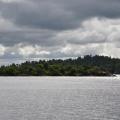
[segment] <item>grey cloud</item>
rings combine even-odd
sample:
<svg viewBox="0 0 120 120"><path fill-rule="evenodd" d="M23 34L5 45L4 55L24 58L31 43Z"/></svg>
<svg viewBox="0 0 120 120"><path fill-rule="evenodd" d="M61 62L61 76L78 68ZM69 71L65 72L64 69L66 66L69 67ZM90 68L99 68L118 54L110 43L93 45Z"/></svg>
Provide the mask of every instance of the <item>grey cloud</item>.
<svg viewBox="0 0 120 120"><path fill-rule="evenodd" d="M33 2L27 1L29 2L25 1L27 2L23 2L17 3L19 2L7 3L2 3L1 12L3 17L10 20L19 26L24 26L36 28L49 29L54 29L56 30L70 28L75 28L77 25L77 23L73 22L74 20L76 21L72 13L73 12L66 11L62 8L52 2L43 2L31 1Z"/></svg>
<svg viewBox="0 0 120 120"><path fill-rule="evenodd" d="M37 28L46 29L59 30L63 30L75 28L79 27L80 22L86 19L97 16L113 18L117 18L120 17L120 1L116 0L114 0L114 2L111 0L110 1L106 0L61 0L44 0L46 1L40 0L25 0L27 1L17 2L10 2L8 3L4 2L0 2L1 6L0 9L3 17L10 20L16 24L20 26L24 26Z"/></svg>
<svg viewBox="0 0 120 120"><path fill-rule="evenodd" d="M117 44L120 42L119 40L120 26L119 28L120 20L120 19L116 20L112 19L106 19L92 18L94 19L89 19L80 24L83 27L79 27L79 29L65 31L61 31L57 32L48 30L37 30L33 29L29 30L13 31L5 31L0 33L0 44L2 44L1 48L1 54L0 58L11 58L9 59L16 58L44 58L50 58L71 57L76 57L80 55L89 54L97 54L108 53L107 48L109 46L112 44L112 48L116 49L118 48ZM105 47L106 43L108 46ZM107 51L104 51L104 47L105 49Z"/></svg>
<svg viewBox="0 0 120 120"><path fill-rule="evenodd" d="M101 54L119 56L120 49L119 48L120 39L119 35L120 31L120 13L119 15L120 9L120 0L22 0L18 2L13 1L13 2L0 2L0 59L16 59L23 60L35 58L55 58L76 57L81 55L90 54ZM1 27L5 27L5 29Z"/></svg>
<svg viewBox="0 0 120 120"><path fill-rule="evenodd" d="M56 40L58 39L53 38L56 36L56 32L48 31L38 31L34 30L30 31L29 30L25 31L24 30L20 31L6 31L0 32L0 43L6 46L12 46L16 44L22 43L23 44L33 44L33 45L37 44L41 46L53 46L51 47L56 46L64 43L61 43L63 42Z"/></svg>

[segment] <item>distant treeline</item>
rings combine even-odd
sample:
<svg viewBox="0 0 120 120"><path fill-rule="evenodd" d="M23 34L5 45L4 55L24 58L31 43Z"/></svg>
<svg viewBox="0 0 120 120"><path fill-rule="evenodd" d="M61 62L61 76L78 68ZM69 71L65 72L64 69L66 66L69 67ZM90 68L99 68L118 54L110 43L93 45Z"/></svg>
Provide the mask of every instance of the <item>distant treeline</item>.
<svg viewBox="0 0 120 120"><path fill-rule="evenodd" d="M64 60L60 59L47 60L31 61L26 61L25 63L17 64L12 64L8 66L1 66L0 69L0 76L109 76L115 74L120 74L120 59L113 58L105 56L100 56L96 55L96 56L87 55L83 57L79 57L76 59L68 59Z"/></svg>

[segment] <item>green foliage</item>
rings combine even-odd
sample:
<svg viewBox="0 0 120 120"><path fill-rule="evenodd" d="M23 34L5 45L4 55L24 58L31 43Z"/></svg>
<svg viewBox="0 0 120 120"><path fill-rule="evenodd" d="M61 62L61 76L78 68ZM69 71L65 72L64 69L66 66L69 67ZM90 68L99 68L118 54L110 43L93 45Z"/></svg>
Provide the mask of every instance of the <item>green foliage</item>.
<svg viewBox="0 0 120 120"><path fill-rule="evenodd" d="M96 56L87 55L83 57L78 57L77 59L55 60L56 59L45 61L46 60L41 60L37 62L38 61L27 61L24 63L18 64L14 64L7 66L1 66L0 69L0 75L3 76L108 76L114 74L120 74L120 59L111 58L106 56L100 56L96 55Z"/></svg>

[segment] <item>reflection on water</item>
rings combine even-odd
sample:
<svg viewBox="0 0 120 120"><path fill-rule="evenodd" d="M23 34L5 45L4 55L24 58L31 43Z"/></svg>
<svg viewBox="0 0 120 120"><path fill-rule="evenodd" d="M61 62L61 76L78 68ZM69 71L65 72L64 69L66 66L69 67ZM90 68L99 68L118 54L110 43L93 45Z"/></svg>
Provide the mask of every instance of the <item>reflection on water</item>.
<svg viewBox="0 0 120 120"><path fill-rule="evenodd" d="M31 77L27 78L19 77L13 78L1 77L0 80L0 120L119 120L120 118L120 82L119 77L99 77L101 78L95 77L40 77Z"/></svg>

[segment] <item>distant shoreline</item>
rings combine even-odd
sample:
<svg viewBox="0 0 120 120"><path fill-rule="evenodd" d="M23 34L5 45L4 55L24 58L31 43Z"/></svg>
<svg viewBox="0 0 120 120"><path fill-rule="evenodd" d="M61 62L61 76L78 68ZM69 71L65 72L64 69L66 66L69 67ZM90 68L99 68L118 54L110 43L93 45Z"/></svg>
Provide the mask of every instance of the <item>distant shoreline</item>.
<svg viewBox="0 0 120 120"><path fill-rule="evenodd" d="M92 76L94 75L86 76L32 76L28 75L30 76L0 76L1 77L119 77L116 75L112 75L100 76Z"/></svg>
<svg viewBox="0 0 120 120"><path fill-rule="evenodd" d="M0 76L20 76L24 77L37 76L39 77L44 76L68 76L81 77L85 76L87 77L94 76L101 77L112 76L116 76L116 74L120 74L120 59L113 58L105 56L101 56L95 55L96 56L87 55L83 57L79 57L75 59L64 59L66 60L58 59L47 60L31 61L27 61L23 63L19 64L13 64L6 66L1 66L0 69Z"/></svg>

